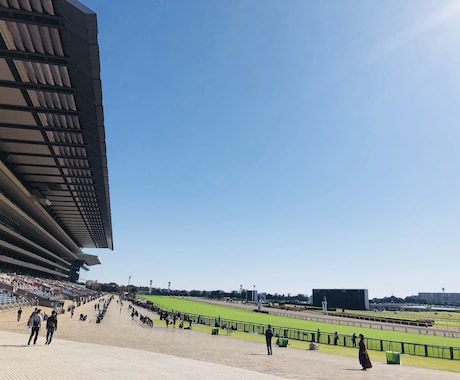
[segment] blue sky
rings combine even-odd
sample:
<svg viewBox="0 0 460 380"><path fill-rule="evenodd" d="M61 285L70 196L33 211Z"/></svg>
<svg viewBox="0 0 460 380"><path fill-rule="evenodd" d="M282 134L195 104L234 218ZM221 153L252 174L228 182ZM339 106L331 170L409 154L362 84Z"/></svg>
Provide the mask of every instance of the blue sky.
<svg viewBox="0 0 460 380"><path fill-rule="evenodd" d="M122 284L149 285L191 290L237 290L241 287L272 293L311 294L313 288L368 288L370 298L393 295L403 297L421 292L460 292L458 279L460 230L460 1L399 1L193 0L121 1L83 0L84 4L97 13L114 241L115 250L84 250L99 256L103 264L81 274L81 278Z"/></svg>

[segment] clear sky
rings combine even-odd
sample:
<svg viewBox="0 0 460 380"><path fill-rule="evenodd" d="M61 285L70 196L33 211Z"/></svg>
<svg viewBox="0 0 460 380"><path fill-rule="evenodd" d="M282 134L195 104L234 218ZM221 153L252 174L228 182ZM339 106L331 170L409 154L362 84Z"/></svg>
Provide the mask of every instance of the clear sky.
<svg viewBox="0 0 460 380"><path fill-rule="evenodd" d="M101 67L114 243L115 250L83 250L99 256L103 264L81 272L81 279L128 284L148 286L151 279L154 287L190 290L236 290L240 287L281 294L311 294L313 288L366 288L370 298L388 296L403 297L423 292L460 292L460 77L460 1L416 0L359 1L255 0L137 0L123 1L81 0L98 15Z"/></svg>

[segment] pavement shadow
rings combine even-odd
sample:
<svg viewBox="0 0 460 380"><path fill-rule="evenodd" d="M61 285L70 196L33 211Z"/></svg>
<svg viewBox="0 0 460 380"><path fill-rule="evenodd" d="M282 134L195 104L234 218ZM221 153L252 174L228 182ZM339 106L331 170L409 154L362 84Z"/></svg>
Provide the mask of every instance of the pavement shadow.
<svg viewBox="0 0 460 380"><path fill-rule="evenodd" d="M24 347L28 347L28 345L27 344L17 345L7 345L9 344L1 345L0 343L0 347L11 348L17 348Z"/></svg>

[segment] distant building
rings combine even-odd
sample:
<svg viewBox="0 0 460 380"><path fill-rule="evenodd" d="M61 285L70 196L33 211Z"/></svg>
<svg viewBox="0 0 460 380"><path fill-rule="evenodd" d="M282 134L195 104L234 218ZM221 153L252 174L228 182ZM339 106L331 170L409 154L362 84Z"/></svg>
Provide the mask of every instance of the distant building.
<svg viewBox="0 0 460 380"><path fill-rule="evenodd" d="M341 309L364 310L369 310L368 289L313 289L313 305L321 309L325 296L327 301L328 309Z"/></svg>
<svg viewBox="0 0 460 380"><path fill-rule="evenodd" d="M429 293L418 293L419 302L424 303L442 305L460 305L460 293L447 293L441 292L433 293Z"/></svg>

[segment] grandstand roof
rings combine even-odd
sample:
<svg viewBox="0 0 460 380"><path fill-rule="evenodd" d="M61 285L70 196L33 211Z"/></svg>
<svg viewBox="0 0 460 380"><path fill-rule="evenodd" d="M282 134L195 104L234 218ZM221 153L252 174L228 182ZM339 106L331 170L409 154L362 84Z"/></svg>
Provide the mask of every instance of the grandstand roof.
<svg viewBox="0 0 460 380"><path fill-rule="evenodd" d="M0 240L0 252L13 251L24 259L34 253L65 266L73 260L85 257L88 266L98 262L97 258L89 259L89 255L82 255L81 248L113 248L108 177L97 30L96 14L75 0L0 0L0 237L7 236L7 242L15 247L5 247L5 241ZM27 254L19 252L17 248L26 249Z"/></svg>

